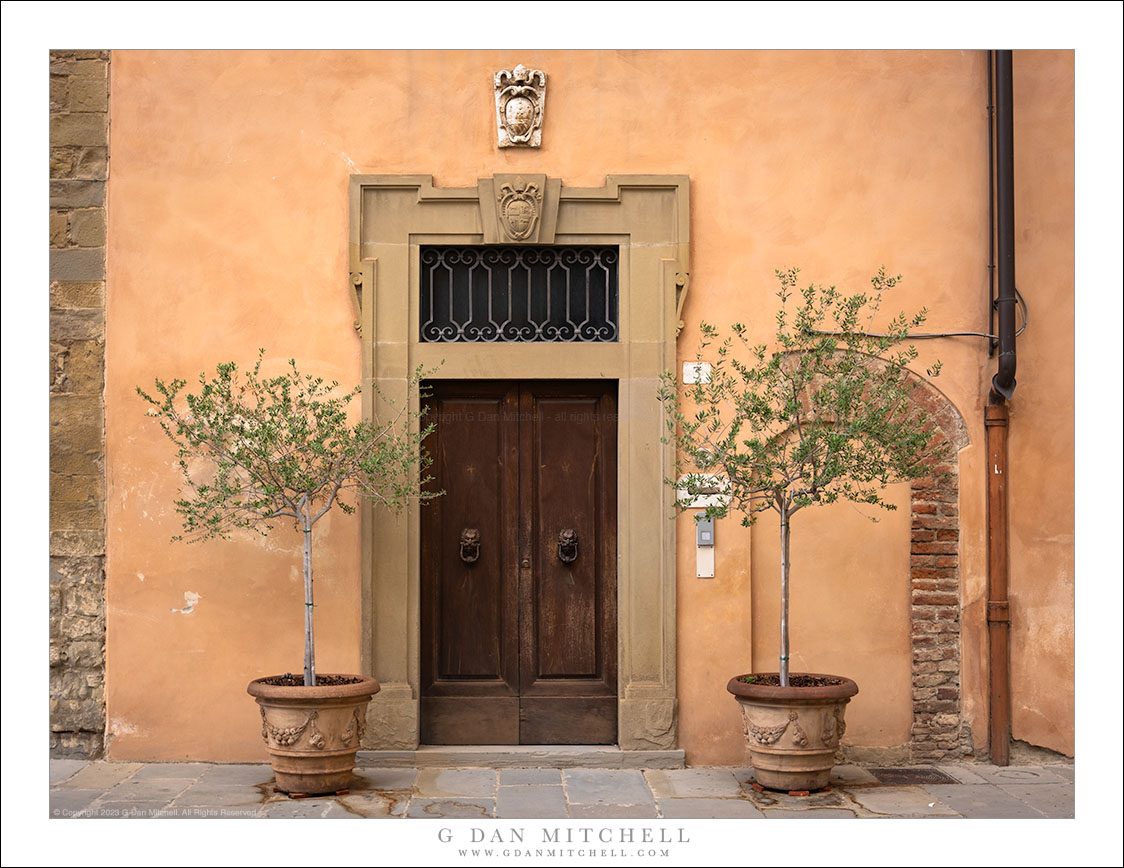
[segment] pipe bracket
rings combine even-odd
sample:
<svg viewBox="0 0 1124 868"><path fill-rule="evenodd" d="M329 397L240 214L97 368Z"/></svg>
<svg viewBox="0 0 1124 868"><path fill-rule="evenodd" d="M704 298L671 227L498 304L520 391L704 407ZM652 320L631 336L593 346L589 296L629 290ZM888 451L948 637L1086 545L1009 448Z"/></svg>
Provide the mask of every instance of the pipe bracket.
<svg viewBox="0 0 1124 868"><path fill-rule="evenodd" d="M999 602L989 601L987 605L987 621L992 623L997 622L1006 623L1010 621L1009 607L1009 603L1005 601Z"/></svg>

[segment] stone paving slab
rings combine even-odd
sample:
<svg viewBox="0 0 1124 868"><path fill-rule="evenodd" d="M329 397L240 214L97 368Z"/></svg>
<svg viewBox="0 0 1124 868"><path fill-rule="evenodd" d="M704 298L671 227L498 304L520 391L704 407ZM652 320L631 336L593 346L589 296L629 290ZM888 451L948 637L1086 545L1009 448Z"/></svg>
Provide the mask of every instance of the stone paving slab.
<svg viewBox="0 0 1124 868"><path fill-rule="evenodd" d="M552 768L528 768L526 769L499 769L499 780L500 786L523 785L562 785L562 773L560 769Z"/></svg>
<svg viewBox="0 0 1124 868"><path fill-rule="evenodd" d="M358 818L357 814L348 811L333 799L287 799L270 803L264 806L259 813L261 817L279 819L311 819L334 818Z"/></svg>
<svg viewBox="0 0 1124 868"><path fill-rule="evenodd" d="M386 769L357 769L353 775L352 784L352 789L368 789L382 791L410 791L414 788L418 775L417 769L406 769L388 768Z"/></svg>
<svg viewBox="0 0 1124 868"><path fill-rule="evenodd" d="M494 799L460 798L441 799L416 797L411 799L406 816L412 818L463 818L478 819L495 817L495 803Z"/></svg>
<svg viewBox="0 0 1124 868"><path fill-rule="evenodd" d="M655 819L658 815L654 801L650 804L569 804L569 817L574 819Z"/></svg>
<svg viewBox="0 0 1124 868"><path fill-rule="evenodd" d="M815 793L805 796L792 796L783 792L768 790L758 791L751 788L743 791L747 799L762 811L769 809L796 811L823 808L848 808L852 806L845 792L834 789Z"/></svg>
<svg viewBox="0 0 1124 868"><path fill-rule="evenodd" d="M145 765L132 776L131 780L192 779L198 779L212 767L207 764L203 763L150 763Z"/></svg>
<svg viewBox="0 0 1124 868"><path fill-rule="evenodd" d="M1075 782L1075 768L1072 766L1051 766L1049 768L1050 772L1072 783Z"/></svg>
<svg viewBox="0 0 1124 868"><path fill-rule="evenodd" d="M75 789L95 789L104 790L115 786L133 775L142 768L142 764L136 763L95 762L88 765L63 782L60 786L64 788Z"/></svg>
<svg viewBox="0 0 1124 868"><path fill-rule="evenodd" d="M631 805L651 806L654 811L654 799L642 772L638 770L606 769L567 769L562 774L568 802L572 805L612 805L616 806Z"/></svg>
<svg viewBox="0 0 1124 868"><path fill-rule="evenodd" d="M190 787L177 797L173 804L178 807L241 807L261 804L263 800L262 789L250 786L220 786L208 784L204 781Z"/></svg>
<svg viewBox="0 0 1124 868"><path fill-rule="evenodd" d="M432 768L623 768L635 769L658 768L683 768L685 764L684 750L624 750L618 747L601 745L505 746L423 746L414 751L360 751L357 758L361 765L385 767Z"/></svg>
<svg viewBox="0 0 1124 868"><path fill-rule="evenodd" d="M860 766L838 766L830 790L805 796L752 789L752 770L724 768L653 769L587 768L437 768L359 767L348 795L292 800L272 790L273 774L265 764L214 765L199 763L148 764L51 760L50 816L64 819L85 815L107 818L169 817L174 818L301 817L580 819L800 818L943 817L1014 818L1075 816L1072 765L999 767L953 763L939 767L962 783L922 786L882 785Z"/></svg>
<svg viewBox="0 0 1124 868"><path fill-rule="evenodd" d="M1044 816L1062 818L1074 818L1074 785L1069 783L1032 783L1030 784L1004 784L998 788L1025 802Z"/></svg>
<svg viewBox="0 0 1124 868"><path fill-rule="evenodd" d="M262 784L273 780L273 773L268 764L217 764L210 765L201 777L202 782L208 784L233 786Z"/></svg>
<svg viewBox="0 0 1124 868"><path fill-rule="evenodd" d="M884 786L854 790L850 795L853 800L865 809L876 814L913 817L958 816L955 811L935 796L916 786Z"/></svg>
<svg viewBox="0 0 1124 868"><path fill-rule="evenodd" d="M98 801L87 809L86 816L92 819L152 819L158 817L167 807L167 801L162 799L148 800L120 800L109 797Z"/></svg>
<svg viewBox="0 0 1124 868"><path fill-rule="evenodd" d="M117 785L110 790L110 796L115 800L159 801L167 804L194 783L195 779L145 779L139 780L134 777Z"/></svg>
<svg viewBox="0 0 1124 868"><path fill-rule="evenodd" d="M768 819L857 819L855 812L839 808L814 808L805 811L796 810L774 809L764 810L764 816Z"/></svg>
<svg viewBox="0 0 1124 868"><path fill-rule="evenodd" d="M755 781L754 771L750 768L739 768L731 770L743 791L750 788Z"/></svg>
<svg viewBox="0 0 1124 868"><path fill-rule="evenodd" d="M678 770L652 770L644 773L647 782L653 794L658 798L716 797L735 798L741 794L740 783L731 770L718 768L691 768Z"/></svg>
<svg viewBox="0 0 1124 868"><path fill-rule="evenodd" d="M972 770L989 782L1000 785L1031 785L1068 782L1064 778L1052 771L1049 767L1031 766L1017 767L1013 766L1001 767L980 765Z"/></svg>
<svg viewBox="0 0 1124 868"><path fill-rule="evenodd" d="M340 801L335 801L322 816L324 819L364 819L358 813L349 810Z"/></svg>
<svg viewBox="0 0 1124 868"><path fill-rule="evenodd" d="M829 780L830 785L834 787L877 784L878 780L873 774L859 766L848 764L842 764L834 767Z"/></svg>
<svg viewBox="0 0 1124 868"><path fill-rule="evenodd" d="M104 790L71 790L56 788L50 792L50 816L54 818L73 818L85 810L97 799L103 795Z"/></svg>
<svg viewBox="0 0 1124 868"><path fill-rule="evenodd" d="M340 802L349 810L369 818L401 818L405 816L409 800L409 795L391 796L380 793L364 792L350 794L341 798Z"/></svg>
<svg viewBox="0 0 1124 868"><path fill-rule="evenodd" d="M529 819L566 817L566 800L560 779L558 785L537 785L531 784L511 786L500 786L497 791L496 804L496 817L508 819L524 818Z"/></svg>
<svg viewBox="0 0 1124 868"><path fill-rule="evenodd" d="M66 780L87 766L90 762L85 760L65 759L52 759L49 764L49 780L51 787Z"/></svg>
<svg viewBox="0 0 1124 868"><path fill-rule="evenodd" d="M937 769L949 775L962 784L984 784L988 783L987 779L983 777L968 767L963 765L938 765Z"/></svg>
<svg viewBox="0 0 1124 868"><path fill-rule="evenodd" d="M497 772L492 769L427 769L418 770L415 788L419 796L428 797L446 797L455 796L494 798L497 785Z"/></svg>
<svg viewBox="0 0 1124 868"><path fill-rule="evenodd" d="M1043 814L1032 808L1026 803L995 786L963 785L925 785L924 789L963 817L977 819L999 819L1042 818Z"/></svg>
<svg viewBox="0 0 1124 868"><path fill-rule="evenodd" d="M765 815L745 799L737 798L658 798L658 806L661 817L669 819L713 819L736 818L742 819L761 818Z"/></svg>

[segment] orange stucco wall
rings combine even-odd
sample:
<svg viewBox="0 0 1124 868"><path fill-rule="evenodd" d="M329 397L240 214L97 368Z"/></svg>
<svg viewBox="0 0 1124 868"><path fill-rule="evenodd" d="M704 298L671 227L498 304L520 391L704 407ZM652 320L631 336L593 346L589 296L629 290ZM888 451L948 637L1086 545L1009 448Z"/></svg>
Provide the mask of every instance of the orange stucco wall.
<svg viewBox="0 0 1124 868"><path fill-rule="evenodd" d="M1074 54L1030 51L1014 53L1015 109L1014 121L1016 196L1017 259L1016 274L1018 289L1050 318L1039 329L1028 328L1018 341L1018 388L1011 406L1010 449L1012 498L1010 588L1012 607L1012 737L1072 755L1074 748L1074 630L1071 618L1074 602L1075 453L1074 184Z"/></svg>
<svg viewBox="0 0 1124 868"><path fill-rule="evenodd" d="M299 535L283 533L189 546L167 542L176 529L174 456L133 391L157 375L191 377L223 360L251 361L260 345L277 366L288 356L343 382L358 381L361 361L347 276L348 176L357 173L431 173L438 186L469 186L495 172L544 172L574 186L600 186L607 173L683 173L691 176L691 286L679 351L693 358L698 321L747 321L754 338L767 338L775 299L774 268L798 265L807 279L858 289L880 264L905 275L898 307L929 307L932 330L983 330L987 327L986 72L983 52L119 52L112 53L107 323L107 708L111 758L261 760L256 710L244 686L262 673L300 668ZM1055 478L1073 470L1073 53L1015 53L1020 286L1042 326L1019 339L1019 390L1012 408L1013 682L1015 737L1072 754L1073 692L1055 689L1072 675L1073 508ZM899 747L909 736L908 491L893 494L904 507L873 527L848 507L800 514L794 536L793 573L809 577L794 593L794 659L801 668L852 675L865 682L849 713L849 741L867 747ZM742 763L744 749L736 706L723 690L728 676L767 665L775 647L775 544L768 523L749 532L728 521L720 525L716 578L695 579L693 546L681 543L678 560L678 665L680 741L691 763ZM964 710L979 745L986 735L983 403L993 366L982 340L961 338L924 343L918 370L938 356L946 366L938 385L966 419L972 444L960 453ZM317 529L318 653L322 672L359 667L360 598L358 521L336 513ZM542 149L497 150L490 77L520 62L549 75ZM1053 675L1050 693L1036 686L1042 670ZM862 532L864 550L841 545Z"/></svg>

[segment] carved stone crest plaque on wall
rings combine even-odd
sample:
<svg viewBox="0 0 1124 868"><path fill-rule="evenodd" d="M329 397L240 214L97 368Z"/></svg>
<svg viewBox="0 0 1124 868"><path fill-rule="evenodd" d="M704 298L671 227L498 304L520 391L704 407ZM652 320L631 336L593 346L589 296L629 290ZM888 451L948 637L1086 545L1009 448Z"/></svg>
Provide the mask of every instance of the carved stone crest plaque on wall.
<svg viewBox="0 0 1124 868"><path fill-rule="evenodd" d="M543 193L539 186L526 180L522 177L518 177L511 183L503 183L497 197L502 228L507 236L514 240L524 241L530 238L533 234L542 209Z"/></svg>
<svg viewBox="0 0 1124 868"><path fill-rule="evenodd" d="M545 100L546 77L544 71L528 69L520 63L512 70L499 70L494 77L498 144L499 148L518 147L540 147L543 115Z"/></svg>

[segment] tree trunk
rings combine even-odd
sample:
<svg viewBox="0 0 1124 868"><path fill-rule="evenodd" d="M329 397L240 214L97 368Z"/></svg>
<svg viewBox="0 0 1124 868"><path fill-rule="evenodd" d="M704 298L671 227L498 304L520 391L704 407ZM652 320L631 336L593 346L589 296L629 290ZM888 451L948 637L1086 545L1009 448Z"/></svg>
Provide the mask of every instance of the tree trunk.
<svg viewBox="0 0 1124 868"><path fill-rule="evenodd" d="M780 646L779 675L781 687L789 686L789 630L788 626L789 604L789 587L790 517L786 509L781 512L780 530L781 534L781 591L782 595L780 617Z"/></svg>
<svg viewBox="0 0 1124 868"><path fill-rule="evenodd" d="M312 529L311 520L307 512L302 512L302 526L304 540L303 551L303 567L305 591L305 643L304 666L304 686L315 686L313 619L313 580L311 555L312 537Z"/></svg>

